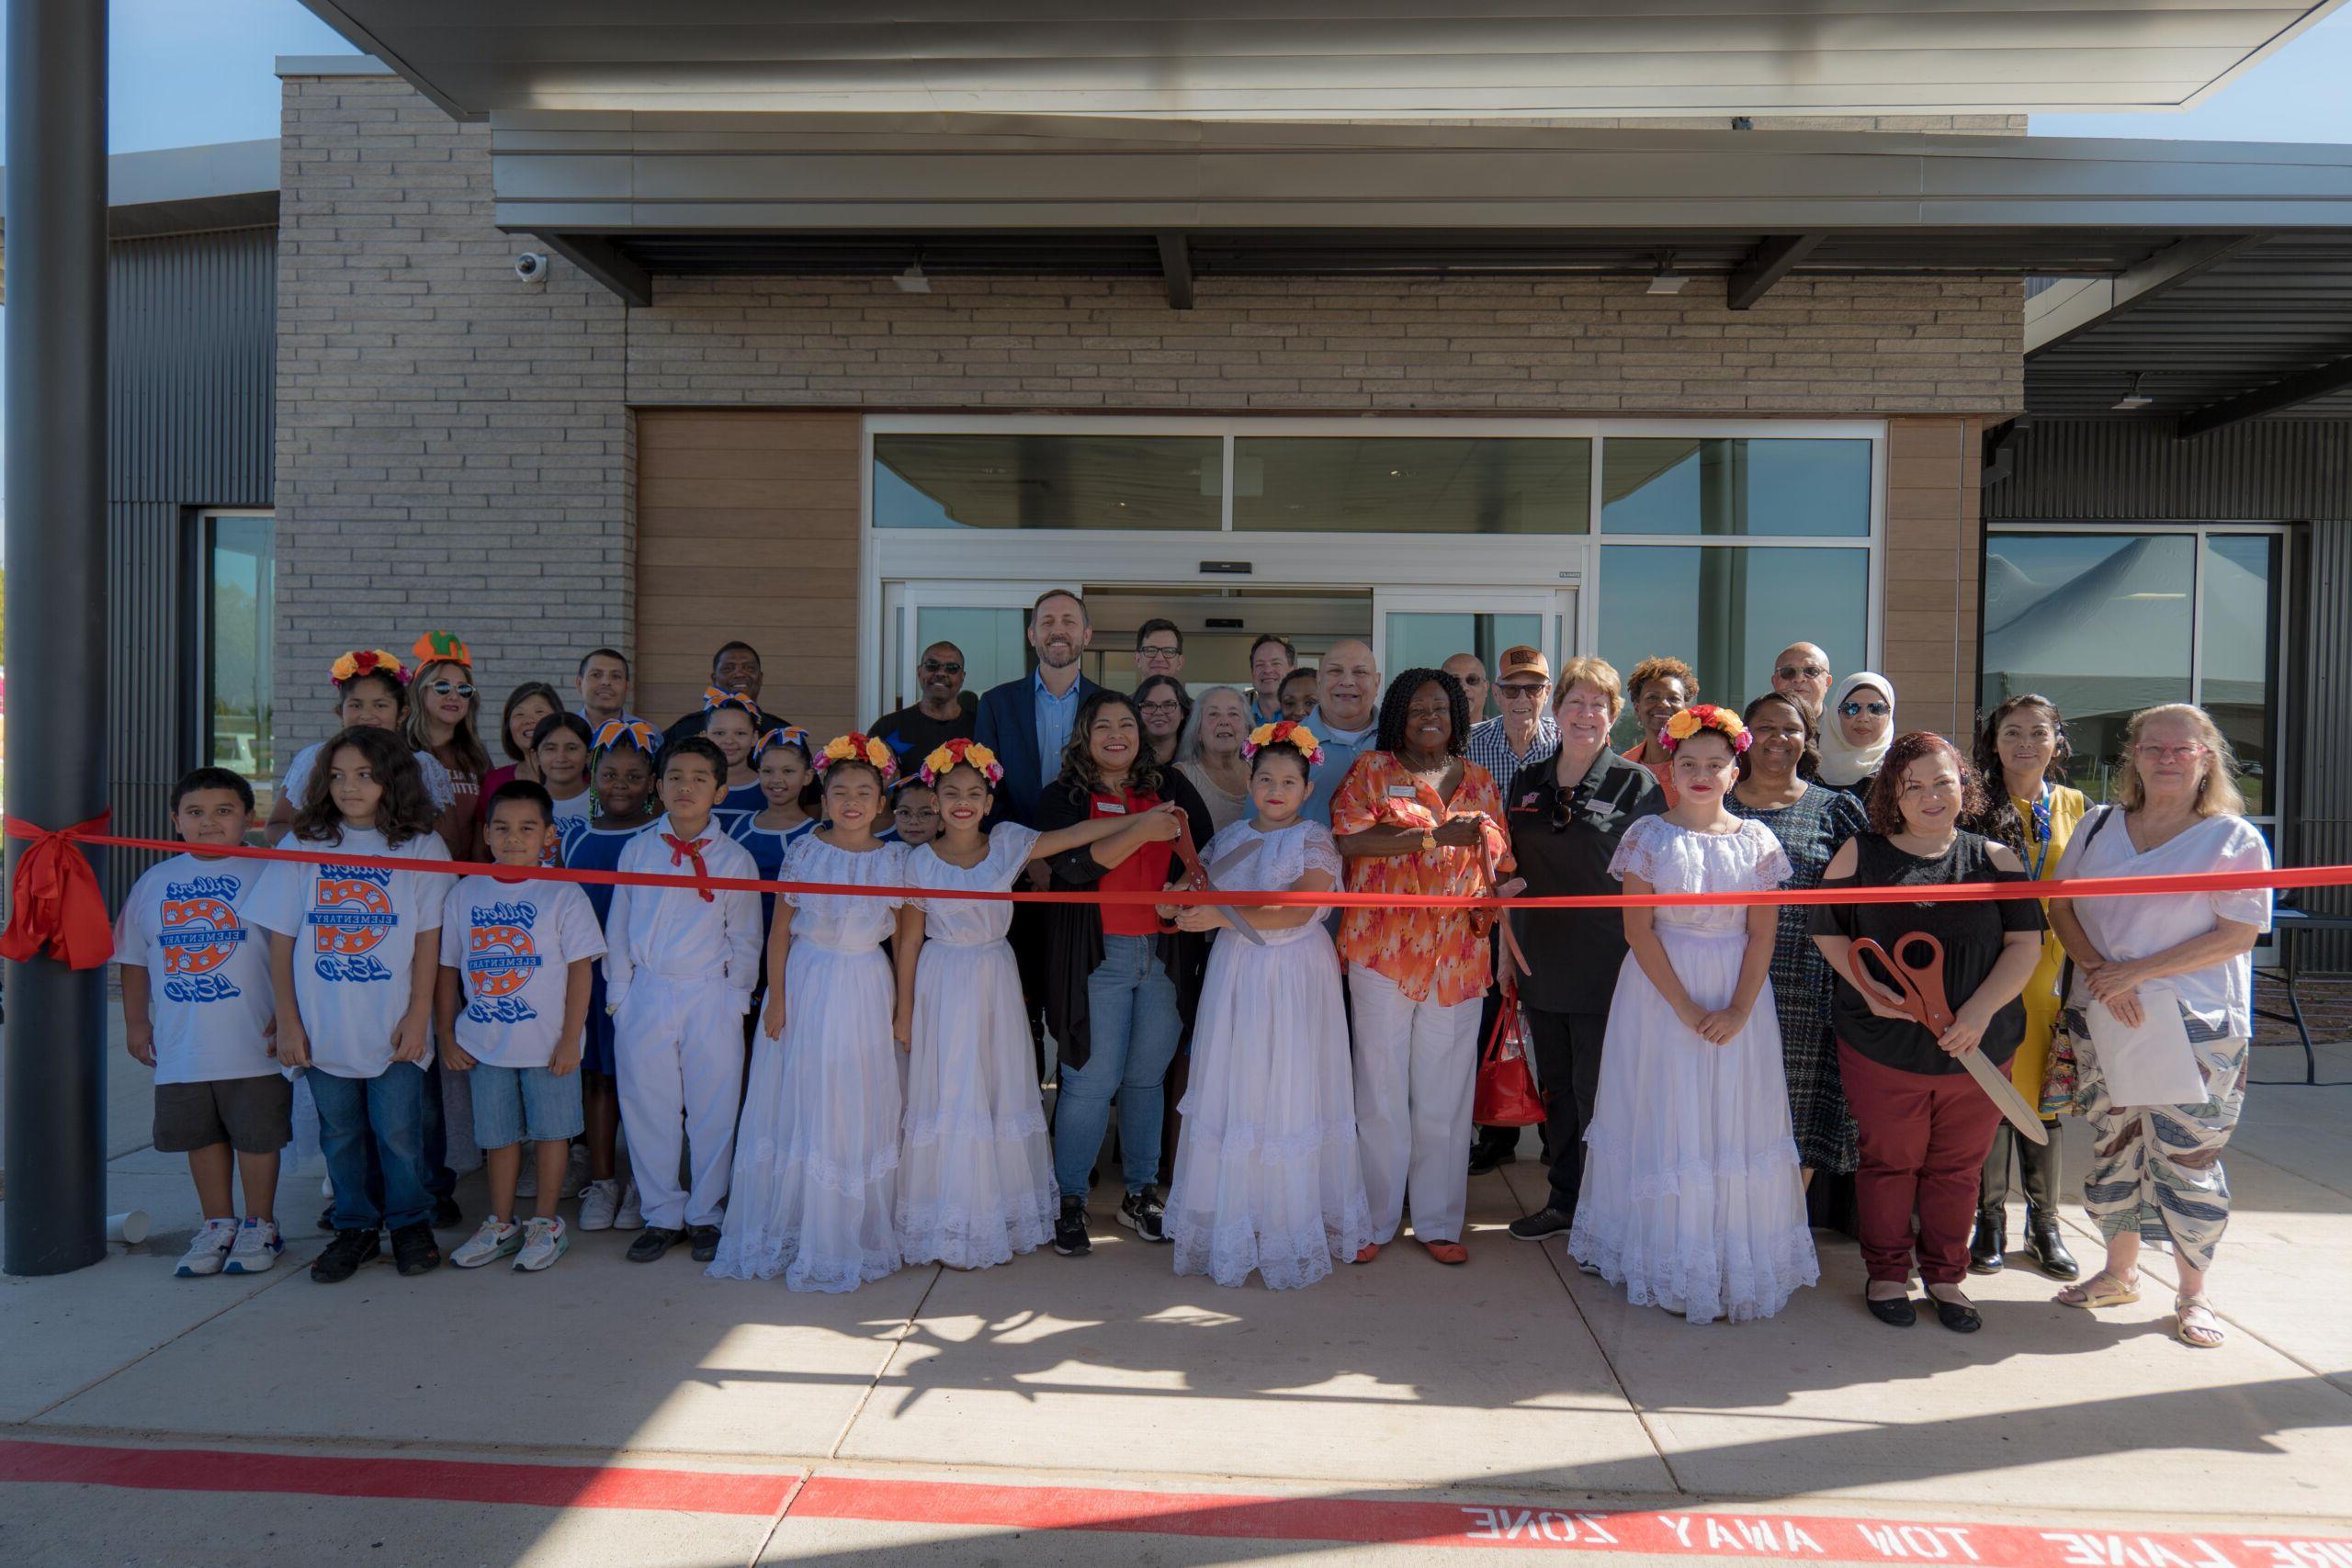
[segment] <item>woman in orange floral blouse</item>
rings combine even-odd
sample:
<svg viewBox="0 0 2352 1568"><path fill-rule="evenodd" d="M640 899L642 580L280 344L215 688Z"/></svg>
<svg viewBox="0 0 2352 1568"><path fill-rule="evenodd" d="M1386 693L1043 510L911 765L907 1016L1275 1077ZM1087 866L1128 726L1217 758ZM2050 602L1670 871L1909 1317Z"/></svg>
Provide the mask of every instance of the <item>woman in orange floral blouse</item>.
<svg viewBox="0 0 2352 1568"><path fill-rule="evenodd" d="M1345 910L1338 949L1347 967L1355 1039L1355 1110L1374 1243L1394 1239L1409 1196L1415 1235L1441 1263L1464 1263L1463 1231L1480 1006L1490 979L1489 945L1472 910L1356 907ZM1383 698L1376 747L1355 761L1332 803L1332 827L1351 893L1476 896L1484 891L1486 858L1507 869L1510 855L1498 785L1487 771L1464 757L1470 718L1465 693L1453 675L1419 668L1400 673Z"/></svg>

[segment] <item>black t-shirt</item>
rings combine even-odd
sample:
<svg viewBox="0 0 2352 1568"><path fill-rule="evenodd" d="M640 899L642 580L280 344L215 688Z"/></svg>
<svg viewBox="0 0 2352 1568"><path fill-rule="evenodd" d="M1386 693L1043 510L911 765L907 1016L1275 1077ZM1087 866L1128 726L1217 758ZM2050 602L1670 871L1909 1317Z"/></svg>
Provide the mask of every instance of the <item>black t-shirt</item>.
<svg viewBox="0 0 2352 1568"><path fill-rule="evenodd" d="M1992 902L1887 903L1815 906L1812 925L1814 934L1872 940L1900 960L1897 940L1912 932L1927 932L1942 942L1945 998L1956 1011L1996 967L2008 932L2046 929L2039 901L2020 897ZM1990 858L1993 842L1976 834L1961 831L1942 856L1928 860L1907 853L1879 833L1866 832L1856 836L1857 871L1850 878L1823 880L1822 888L2029 881L2023 871L2000 870ZM1872 1061L1904 1071L1928 1075L1965 1070L1918 1023L1878 1017L1842 976L1834 981L1833 1024L1836 1036ZM2012 999L1996 1014L1978 1047L1996 1065L2007 1062L2022 1038L2026 1016L2021 999ZM1867 971L1883 982L1887 977L1874 969Z"/></svg>
<svg viewBox="0 0 2352 1568"><path fill-rule="evenodd" d="M918 704L894 711L877 719L869 734L888 743L898 755L901 776L917 770L928 755L950 739L975 738L977 727L977 710L959 706L956 718L942 720L924 714Z"/></svg>
<svg viewBox="0 0 2352 1568"><path fill-rule="evenodd" d="M1529 763L1510 781L1503 804L1518 874L1526 878L1530 897L1619 894L1623 888L1607 870L1630 823L1668 808L1664 794L1648 770L1606 750L1564 798L1557 782L1555 755ZM1627 949L1622 909L1601 908L1514 911L1512 926L1533 973L1519 977L1520 994L1524 1004L1548 1011L1606 1014Z"/></svg>

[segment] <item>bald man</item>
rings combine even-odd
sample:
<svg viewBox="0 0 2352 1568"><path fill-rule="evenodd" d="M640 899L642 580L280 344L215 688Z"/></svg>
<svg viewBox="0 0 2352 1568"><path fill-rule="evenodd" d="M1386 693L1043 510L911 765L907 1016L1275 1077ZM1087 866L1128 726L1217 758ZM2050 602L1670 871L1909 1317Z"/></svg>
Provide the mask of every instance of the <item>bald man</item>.
<svg viewBox="0 0 2352 1568"><path fill-rule="evenodd" d="M1774 660L1770 682L1775 691L1798 700L1818 722L1831 682L1830 657L1819 646L1802 641L1783 649Z"/></svg>
<svg viewBox="0 0 2352 1568"><path fill-rule="evenodd" d="M1440 667L1444 672L1453 675L1464 687L1472 726L1486 720L1489 688L1487 671L1479 658L1472 653L1463 652L1448 657Z"/></svg>
<svg viewBox="0 0 2352 1568"><path fill-rule="evenodd" d="M1374 748L1376 741L1381 681L1373 649L1360 639L1341 639L1321 657L1317 670L1317 706L1305 722L1323 750L1324 760L1310 770L1310 794L1300 814L1329 828L1333 798L1357 756Z"/></svg>

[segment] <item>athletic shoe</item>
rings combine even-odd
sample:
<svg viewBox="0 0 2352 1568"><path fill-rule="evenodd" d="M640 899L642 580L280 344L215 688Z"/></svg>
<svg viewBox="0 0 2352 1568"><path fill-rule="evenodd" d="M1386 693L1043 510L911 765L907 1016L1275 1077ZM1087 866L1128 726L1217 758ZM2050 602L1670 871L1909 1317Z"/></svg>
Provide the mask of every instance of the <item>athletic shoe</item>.
<svg viewBox="0 0 2352 1568"><path fill-rule="evenodd" d="M1084 1199L1073 1196L1063 1198L1055 1228L1054 1246L1056 1252L1066 1257L1083 1256L1091 1252L1091 1238L1088 1233Z"/></svg>
<svg viewBox="0 0 2352 1568"><path fill-rule="evenodd" d="M543 1218L534 1217L526 1222L523 1244L513 1267L515 1271L539 1271L548 1267L568 1250L569 1237L565 1225L560 1218Z"/></svg>
<svg viewBox="0 0 2352 1568"><path fill-rule="evenodd" d="M619 1185L616 1178L590 1181L582 1190L577 1227L584 1233L614 1229L619 1197Z"/></svg>
<svg viewBox="0 0 2352 1568"><path fill-rule="evenodd" d="M318 1218L317 1228L322 1234L333 1235L336 1228L334 1224L335 1205L331 1200L321 1212Z"/></svg>
<svg viewBox="0 0 2352 1568"><path fill-rule="evenodd" d="M320 1186L322 1198L330 1201L334 1197L333 1182L331 1177L322 1176Z"/></svg>
<svg viewBox="0 0 2352 1568"><path fill-rule="evenodd" d="M270 1270L284 1250L284 1244L274 1222L246 1218L240 1226L224 1272L233 1274L256 1274Z"/></svg>
<svg viewBox="0 0 2352 1568"><path fill-rule="evenodd" d="M443 1196L435 1199L429 1228L437 1230L455 1228L462 1223L462 1213L453 1198Z"/></svg>
<svg viewBox="0 0 2352 1568"><path fill-rule="evenodd" d="M450 1254L449 1260L454 1266L463 1269L477 1268L517 1253L526 1243L522 1227L492 1216L484 1219L472 1237Z"/></svg>
<svg viewBox="0 0 2352 1568"><path fill-rule="evenodd" d="M515 1187L515 1194L518 1199L536 1198L537 1193L536 1161L534 1146L526 1144Z"/></svg>
<svg viewBox="0 0 2352 1568"><path fill-rule="evenodd" d="M574 1144L570 1145L566 1173L560 1191L561 1197L572 1197L582 1192L591 1180L589 1155L584 1145Z"/></svg>
<svg viewBox="0 0 2352 1568"><path fill-rule="evenodd" d="M392 1230L390 1237L396 1269L403 1277L418 1276L436 1269L442 1261L442 1255L430 1225L421 1223Z"/></svg>
<svg viewBox="0 0 2352 1568"><path fill-rule="evenodd" d="M175 1277L204 1277L221 1273L237 1237L239 1223L231 1217L209 1220L194 1235L187 1251L176 1265Z"/></svg>
<svg viewBox="0 0 2352 1568"><path fill-rule="evenodd" d="M654 1226L648 1226L643 1228L628 1251L627 1256L629 1261L647 1263L657 1261L687 1233L683 1230Z"/></svg>
<svg viewBox="0 0 2352 1568"><path fill-rule="evenodd" d="M645 1224L638 1189L633 1179L626 1183L611 1227L622 1231L642 1230Z"/></svg>
<svg viewBox="0 0 2352 1568"><path fill-rule="evenodd" d="M1156 1244L1168 1242L1164 1228L1164 1205L1154 1189L1148 1188L1140 1192L1129 1192L1122 1200L1116 1216L1119 1224L1136 1232L1140 1240Z"/></svg>
<svg viewBox="0 0 2352 1568"><path fill-rule="evenodd" d="M1508 1228L1510 1235L1518 1239L1541 1241L1571 1229L1574 1216L1548 1206L1510 1223Z"/></svg>
<svg viewBox="0 0 2352 1568"><path fill-rule="evenodd" d="M721 1238L721 1228L715 1224L691 1226L686 1235L695 1261L705 1263L714 1261Z"/></svg>
<svg viewBox="0 0 2352 1568"><path fill-rule="evenodd" d="M360 1267L380 1257L379 1233L373 1229L347 1229L336 1231L327 1247L313 1263L310 1272L314 1282L334 1283L348 1280Z"/></svg>

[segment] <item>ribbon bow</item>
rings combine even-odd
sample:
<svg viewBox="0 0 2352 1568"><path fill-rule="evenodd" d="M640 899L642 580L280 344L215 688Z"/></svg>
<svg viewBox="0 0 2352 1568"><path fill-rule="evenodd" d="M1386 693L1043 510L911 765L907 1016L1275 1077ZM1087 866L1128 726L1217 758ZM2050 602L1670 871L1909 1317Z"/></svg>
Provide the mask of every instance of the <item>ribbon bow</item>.
<svg viewBox="0 0 2352 1568"><path fill-rule="evenodd" d="M650 723L641 719L628 721L614 719L604 722L593 740L594 748L601 751L617 744L632 745L650 757L658 750L659 745L655 731Z"/></svg>
<svg viewBox="0 0 2352 1568"><path fill-rule="evenodd" d="M754 752L755 761L772 748L780 745L797 745L803 750L804 756L813 750L810 735L806 728L797 726L779 726L770 729L758 740Z"/></svg>
<svg viewBox="0 0 2352 1568"><path fill-rule="evenodd" d="M705 837L687 840L666 831L661 836L672 852L673 867L690 862L696 875L706 877L709 874L700 852L710 840ZM715 902L715 896L708 887L699 887L695 890L699 898L706 902Z"/></svg>
<svg viewBox="0 0 2352 1568"><path fill-rule="evenodd" d="M113 955L112 935L104 899L87 855L74 847L79 841L103 837L111 818L109 809L61 830L48 829L9 814L6 818L6 834L29 841L18 859L11 886L11 920L0 942L0 956L19 962L28 961L45 950L75 971L103 966Z"/></svg>
<svg viewBox="0 0 2352 1568"><path fill-rule="evenodd" d="M757 705L751 698L741 694L729 692L715 686L706 686L702 701L703 711L707 716L722 707L734 706L756 718L760 716Z"/></svg>

